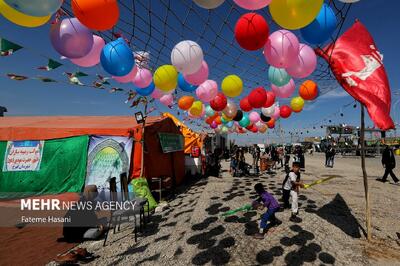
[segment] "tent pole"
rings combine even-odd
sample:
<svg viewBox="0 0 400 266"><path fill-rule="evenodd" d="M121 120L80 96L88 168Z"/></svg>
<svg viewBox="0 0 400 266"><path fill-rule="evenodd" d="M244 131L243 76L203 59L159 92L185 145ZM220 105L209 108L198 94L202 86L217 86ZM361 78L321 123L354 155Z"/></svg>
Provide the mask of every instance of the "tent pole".
<svg viewBox="0 0 400 266"><path fill-rule="evenodd" d="M143 177L144 159L144 139L145 127L147 116L147 101L146 101L144 109L144 118L142 126L141 143L141 162L140 177Z"/></svg>
<svg viewBox="0 0 400 266"><path fill-rule="evenodd" d="M365 193L366 207L366 218L367 236L367 240L371 242L371 217L370 204L370 200L368 186L368 182L366 169L365 164L365 123L364 119L365 115L364 106L365 105L361 104L361 130L360 134L361 144L361 163L363 175L364 189Z"/></svg>

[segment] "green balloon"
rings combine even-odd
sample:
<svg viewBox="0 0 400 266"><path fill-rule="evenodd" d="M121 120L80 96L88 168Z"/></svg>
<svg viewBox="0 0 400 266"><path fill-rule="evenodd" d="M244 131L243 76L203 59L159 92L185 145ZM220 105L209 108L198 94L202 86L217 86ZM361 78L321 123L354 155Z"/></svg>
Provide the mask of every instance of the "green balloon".
<svg viewBox="0 0 400 266"><path fill-rule="evenodd" d="M285 69L281 68L276 68L272 66L270 66L268 72L268 78L271 83L279 87L283 86L289 83L289 82L291 78L289 74L287 73Z"/></svg>
<svg viewBox="0 0 400 266"><path fill-rule="evenodd" d="M226 134L224 133L228 133L228 128L225 126L224 125L221 129L221 133Z"/></svg>
<svg viewBox="0 0 400 266"><path fill-rule="evenodd" d="M215 111L211 108L212 107L208 105L207 104L206 109L205 113L206 111L206 116L210 117L214 115L215 113Z"/></svg>
<svg viewBox="0 0 400 266"><path fill-rule="evenodd" d="M239 125L242 127L246 127L250 124L250 120L248 116L248 114L243 114L243 118L239 121Z"/></svg>
<svg viewBox="0 0 400 266"><path fill-rule="evenodd" d="M221 121L223 124L227 124L229 121L226 120L226 118L225 120L223 116L221 116Z"/></svg>

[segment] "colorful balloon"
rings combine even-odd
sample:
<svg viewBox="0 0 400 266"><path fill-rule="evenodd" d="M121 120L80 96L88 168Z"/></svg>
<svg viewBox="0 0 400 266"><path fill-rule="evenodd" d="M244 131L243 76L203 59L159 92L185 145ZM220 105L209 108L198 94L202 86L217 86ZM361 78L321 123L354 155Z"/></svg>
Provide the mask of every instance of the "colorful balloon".
<svg viewBox="0 0 400 266"><path fill-rule="evenodd" d="M270 12L273 19L278 25L284 28L292 30L303 28L309 24L315 19L319 12L323 4L323 0L273 0L269 7Z"/></svg>
<svg viewBox="0 0 400 266"><path fill-rule="evenodd" d="M191 96L182 96L178 101L178 107L183 110L189 110L194 102L195 100L195 98Z"/></svg>
<svg viewBox="0 0 400 266"><path fill-rule="evenodd" d="M193 0L197 5L203 8L208 9L212 9L216 8L224 3L225 0Z"/></svg>
<svg viewBox="0 0 400 266"><path fill-rule="evenodd" d="M240 46L245 49L252 51L257 50L263 47L267 41L269 33L269 28L267 23L265 19L260 15L256 13L248 13L241 16L237 22L235 28L234 34L237 41Z"/></svg>
<svg viewBox="0 0 400 266"><path fill-rule="evenodd" d="M222 112L230 119L232 120L236 115L238 110L236 105L233 101L229 100L228 99L226 106L223 110Z"/></svg>
<svg viewBox="0 0 400 266"><path fill-rule="evenodd" d="M229 121L226 125L226 127L231 128L233 127L234 123L233 121Z"/></svg>
<svg viewBox="0 0 400 266"><path fill-rule="evenodd" d="M51 15L39 16L31 16L19 11L15 9L11 6L7 4L4 0L0 0L0 14L13 23L24 27L38 27L44 24L49 21ZM29 2L25 0L24 2Z"/></svg>
<svg viewBox="0 0 400 266"><path fill-rule="evenodd" d="M216 129L218 126L218 124L214 121L213 120L210 126L212 129Z"/></svg>
<svg viewBox="0 0 400 266"><path fill-rule="evenodd" d="M217 116L214 121L219 125L222 124L221 117L222 116Z"/></svg>
<svg viewBox="0 0 400 266"><path fill-rule="evenodd" d="M157 88L155 88L151 94L151 97L155 99L160 99L163 95L164 97L165 93Z"/></svg>
<svg viewBox="0 0 400 266"><path fill-rule="evenodd" d="M61 22L57 23L51 25L50 34L51 43L56 51L62 55L68 58L81 58L89 54L93 46L94 40L93 35L90 30L80 23L77 18L64 18Z"/></svg>
<svg viewBox="0 0 400 266"><path fill-rule="evenodd" d="M267 108L262 108L261 111L264 115L270 117L274 114L275 110L275 105L273 105Z"/></svg>
<svg viewBox="0 0 400 266"><path fill-rule="evenodd" d="M250 125L250 121L248 116L246 113L242 116L244 117L239 121L239 125L242 127L248 127L246 126Z"/></svg>
<svg viewBox="0 0 400 266"><path fill-rule="evenodd" d="M211 106L207 105L206 107L205 114L206 112L206 116L213 118L211 117L214 116L216 113L212 108Z"/></svg>
<svg viewBox="0 0 400 266"><path fill-rule="evenodd" d="M153 76L149 69L143 68L139 68L137 73L134 79L133 80L133 84L139 88L144 88L150 85L150 83L152 83Z"/></svg>
<svg viewBox="0 0 400 266"><path fill-rule="evenodd" d="M315 53L313 49L309 46L304 44L300 44L300 49L299 54L293 64L288 68L286 68L287 73L296 78L304 78L312 74L316 67L317 63L317 58Z"/></svg>
<svg viewBox="0 0 400 266"><path fill-rule="evenodd" d="M178 85L180 89L186 92L191 92L195 91L198 87L198 86L193 85L187 82L182 73L179 73L178 76Z"/></svg>
<svg viewBox="0 0 400 266"><path fill-rule="evenodd" d="M258 127L259 132L261 133L265 133L267 131L267 127L268 126L264 125L260 127Z"/></svg>
<svg viewBox="0 0 400 266"><path fill-rule="evenodd" d="M219 92L216 97L211 100L210 103L211 108L216 111L223 111L227 104L227 99L225 95L223 93Z"/></svg>
<svg viewBox="0 0 400 266"><path fill-rule="evenodd" d="M265 103L264 102L263 107L267 108L273 105L275 101L275 93L272 91L266 91L266 95L267 97Z"/></svg>
<svg viewBox="0 0 400 266"><path fill-rule="evenodd" d="M243 83L241 79L236 75L228 75L228 76L224 78L221 85L222 91L227 97L232 97L230 98L236 97L240 95L243 89Z"/></svg>
<svg viewBox="0 0 400 266"><path fill-rule="evenodd" d="M250 104L247 96L243 98L242 99L240 102L240 106L241 110L245 111L243 112L248 112L252 110L253 108Z"/></svg>
<svg viewBox="0 0 400 266"><path fill-rule="evenodd" d="M278 30L271 34L268 38L268 40L264 48L264 56L268 63L273 66L279 68L286 68L291 66L297 58L299 53L299 42L295 34L289 31L285 30Z"/></svg>
<svg viewBox="0 0 400 266"><path fill-rule="evenodd" d="M276 68L272 66L270 66L268 72L268 77L270 82L275 85L279 87L285 85L289 82L291 78L283 68Z"/></svg>
<svg viewBox="0 0 400 266"><path fill-rule="evenodd" d="M272 129L273 128L275 127L275 121L272 117L267 123L268 128Z"/></svg>
<svg viewBox="0 0 400 266"><path fill-rule="evenodd" d="M292 109L288 106L286 105L284 105L280 107L280 115L282 118L286 118L290 117L291 113L292 113Z"/></svg>
<svg viewBox="0 0 400 266"><path fill-rule="evenodd" d="M184 80L193 85L199 85L208 79L209 73L209 69L207 63L203 60L202 64L199 70L196 72L192 74L183 74Z"/></svg>
<svg viewBox="0 0 400 266"><path fill-rule="evenodd" d="M168 92L176 88L177 87L178 73L175 67L171 65L164 65L159 67L158 67L154 74L153 79L153 81L156 87L163 91Z"/></svg>
<svg viewBox="0 0 400 266"><path fill-rule="evenodd" d="M121 83L126 83L133 82L134 79L138 71L138 69L135 64L134 66L130 72L127 75L123 76L112 76L114 77L112 78Z"/></svg>
<svg viewBox="0 0 400 266"><path fill-rule="evenodd" d="M151 82L149 86L145 88L137 88L135 89L138 94L142 96L148 96L152 94L155 89L155 86L153 82Z"/></svg>
<svg viewBox="0 0 400 266"><path fill-rule="evenodd" d="M266 116L262 113L261 112L260 117L261 121L266 122L270 121L271 119L271 117L267 116Z"/></svg>
<svg viewBox="0 0 400 266"><path fill-rule="evenodd" d="M103 31L111 29L117 24L119 17L119 10L117 0L72 0L71 3L72 10L74 14L79 20L81 23L92 30Z"/></svg>
<svg viewBox="0 0 400 266"><path fill-rule="evenodd" d="M309 100L309 101L313 100L317 97L319 92L317 84L314 81L310 80L306 80L300 85L299 92L300 97L305 100Z"/></svg>
<svg viewBox="0 0 400 266"><path fill-rule="evenodd" d="M331 36L335 30L337 25L337 20L334 12L328 5L324 3L318 15L313 22L300 30L302 36L308 43L315 44L321 44L330 39Z"/></svg>
<svg viewBox="0 0 400 266"><path fill-rule="evenodd" d="M173 103L173 98L172 94L165 94L167 95L163 95L159 100L160 102L166 106L171 106Z"/></svg>
<svg viewBox="0 0 400 266"><path fill-rule="evenodd" d="M257 10L265 7L270 4L272 0L234 0L235 3L239 6L245 9L252 10Z"/></svg>
<svg viewBox="0 0 400 266"><path fill-rule="evenodd" d="M70 59L72 63L82 67L91 67L97 65L100 61L100 55L102 50L105 45L105 41L100 37L96 35L93 35L93 45L90 51L86 56L79 58Z"/></svg>
<svg viewBox="0 0 400 266"><path fill-rule="evenodd" d="M278 87L280 86L275 86L273 83L271 86L272 90L277 97L282 98L286 98L290 97L293 93L295 89L295 84L293 79L290 79L289 83L288 83L285 85Z"/></svg>
<svg viewBox="0 0 400 266"><path fill-rule="evenodd" d="M304 99L298 96L293 98L292 97L292 101L291 99L290 105L293 111L295 112L299 112L303 109L304 105Z"/></svg>
<svg viewBox="0 0 400 266"><path fill-rule="evenodd" d="M203 57L203 52L199 44L195 42L189 40L185 40L180 42L176 44L171 53L171 59L172 65L174 65L178 71L187 74L192 74L197 72L201 68L204 56Z"/></svg>
<svg viewBox="0 0 400 266"><path fill-rule="evenodd" d="M116 76L125 76L131 71L134 66L135 62L132 51L126 43L121 37L116 40L106 44L102 50L101 54L100 59L101 64L104 70L110 74Z"/></svg>
<svg viewBox="0 0 400 266"><path fill-rule="evenodd" d="M207 80L201 84L196 90L196 94L198 98L204 102L209 102L214 98L217 96L218 91L218 87L217 83L213 80Z"/></svg>
<svg viewBox="0 0 400 266"><path fill-rule="evenodd" d="M252 112L249 114L249 118L252 123L257 123L260 119L260 115L256 112L252 111L254 112Z"/></svg>
<svg viewBox="0 0 400 266"><path fill-rule="evenodd" d="M275 106L274 115L273 113L272 118L274 118L274 120L278 120L280 116L280 110L279 106Z"/></svg>
<svg viewBox="0 0 400 266"><path fill-rule="evenodd" d="M9 6L22 13L31 16L40 17L52 15L54 13L60 8L63 2L63 0L5 0L3 1L9 5Z"/></svg>
<svg viewBox="0 0 400 266"><path fill-rule="evenodd" d="M253 89L248 96L248 101L250 105L254 108L261 108L264 104L267 99L267 96L266 91L263 87L260 87Z"/></svg>
<svg viewBox="0 0 400 266"><path fill-rule="evenodd" d="M195 116L200 116L202 114L203 108L203 103L200 101L194 101L190 109L190 113Z"/></svg>
<svg viewBox="0 0 400 266"><path fill-rule="evenodd" d="M237 110L237 112L235 116L232 120L239 122L243 117L243 113L242 110Z"/></svg>

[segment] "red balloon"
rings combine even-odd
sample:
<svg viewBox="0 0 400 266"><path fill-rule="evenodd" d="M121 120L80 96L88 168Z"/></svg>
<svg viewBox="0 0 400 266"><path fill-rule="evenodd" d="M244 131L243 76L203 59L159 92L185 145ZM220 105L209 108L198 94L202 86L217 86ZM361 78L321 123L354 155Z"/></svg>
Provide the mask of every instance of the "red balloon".
<svg viewBox="0 0 400 266"><path fill-rule="evenodd" d="M267 99L267 95L266 91L263 87L259 87L257 88L252 90L249 95L248 97L248 101L250 105L254 108L259 108L263 107Z"/></svg>
<svg viewBox="0 0 400 266"><path fill-rule="evenodd" d="M239 45L244 49L253 51L262 48L268 40L269 32L269 28L267 23L265 19L261 15L254 13L247 13L240 17L236 24L235 29L235 37Z"/></svg>
<svg viewBox="0 0 400 266"><path fill-rule="evenodd" d="M251 111L253 109L249 102L248 97L244 97L240 102L240 107L242 111L247 112Z"/></svg>
<svg viewBox="0 0 400 266"><path fill-rule="evenodd" d="M247 126L246 129L251 130L252 130L252 129L254 126L254 124L251 124Z"/></svg>
<svg viewBox="0 0 400 266"><path fill-rule="evenodd" d="M275 120L276 119L272 118L266 123L268 127L269 128L271 129L275 127Z"/></svg>
<svg viewBox="0 0 400 266"><path fill-rule="evenodd" d="M283 118L287 118L291 115L292 111L292 110L289 106L285 105L284 105L280 107L280 116Z"/></svg>
<svg viewBox="0 0 400 266"><path fill-rule="evenodd" d="M253 132L253 133L257 133L258 132L258 128L254 126L252 129L249 130Z"/></svg>
<svg viewBox="0 0 400 266"><path fill-rule="evenodd" d="M274 104L275 100L275 93L271 91L266 91L267 97L267 98L263 106L265 108L271 107Z"/></svg>
<svg viewBox="0 0 400 266"><path fill-rule="evenodd" d="M210 105L213 110L217 111L221 111L226 107L227 103L227 99L225 95L223 93L219 92L216 97L212 100L210 101Z"/></svg>

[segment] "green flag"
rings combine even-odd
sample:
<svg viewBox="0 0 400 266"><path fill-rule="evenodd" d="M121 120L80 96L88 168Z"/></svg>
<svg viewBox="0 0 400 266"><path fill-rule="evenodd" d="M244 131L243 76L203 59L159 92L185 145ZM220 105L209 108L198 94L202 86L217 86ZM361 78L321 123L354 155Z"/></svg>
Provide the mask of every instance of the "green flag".
<svg viewBox="0 0 400 266"><path fill-rule="evenodd" d="M9 41L3 38L0 38L0 56L6 56L10 55L16 51L22 48L24 48L23 47L19 45Z"/></svg>
<svg viewBox="0 0 400 266"><path fill-rule="evenodd" d="M49 71L57 68L63 65L63 64L60 63L54 60L50 59L49 58L48 65L46 66L41 66L37 68L39 69Z"/></svg>

